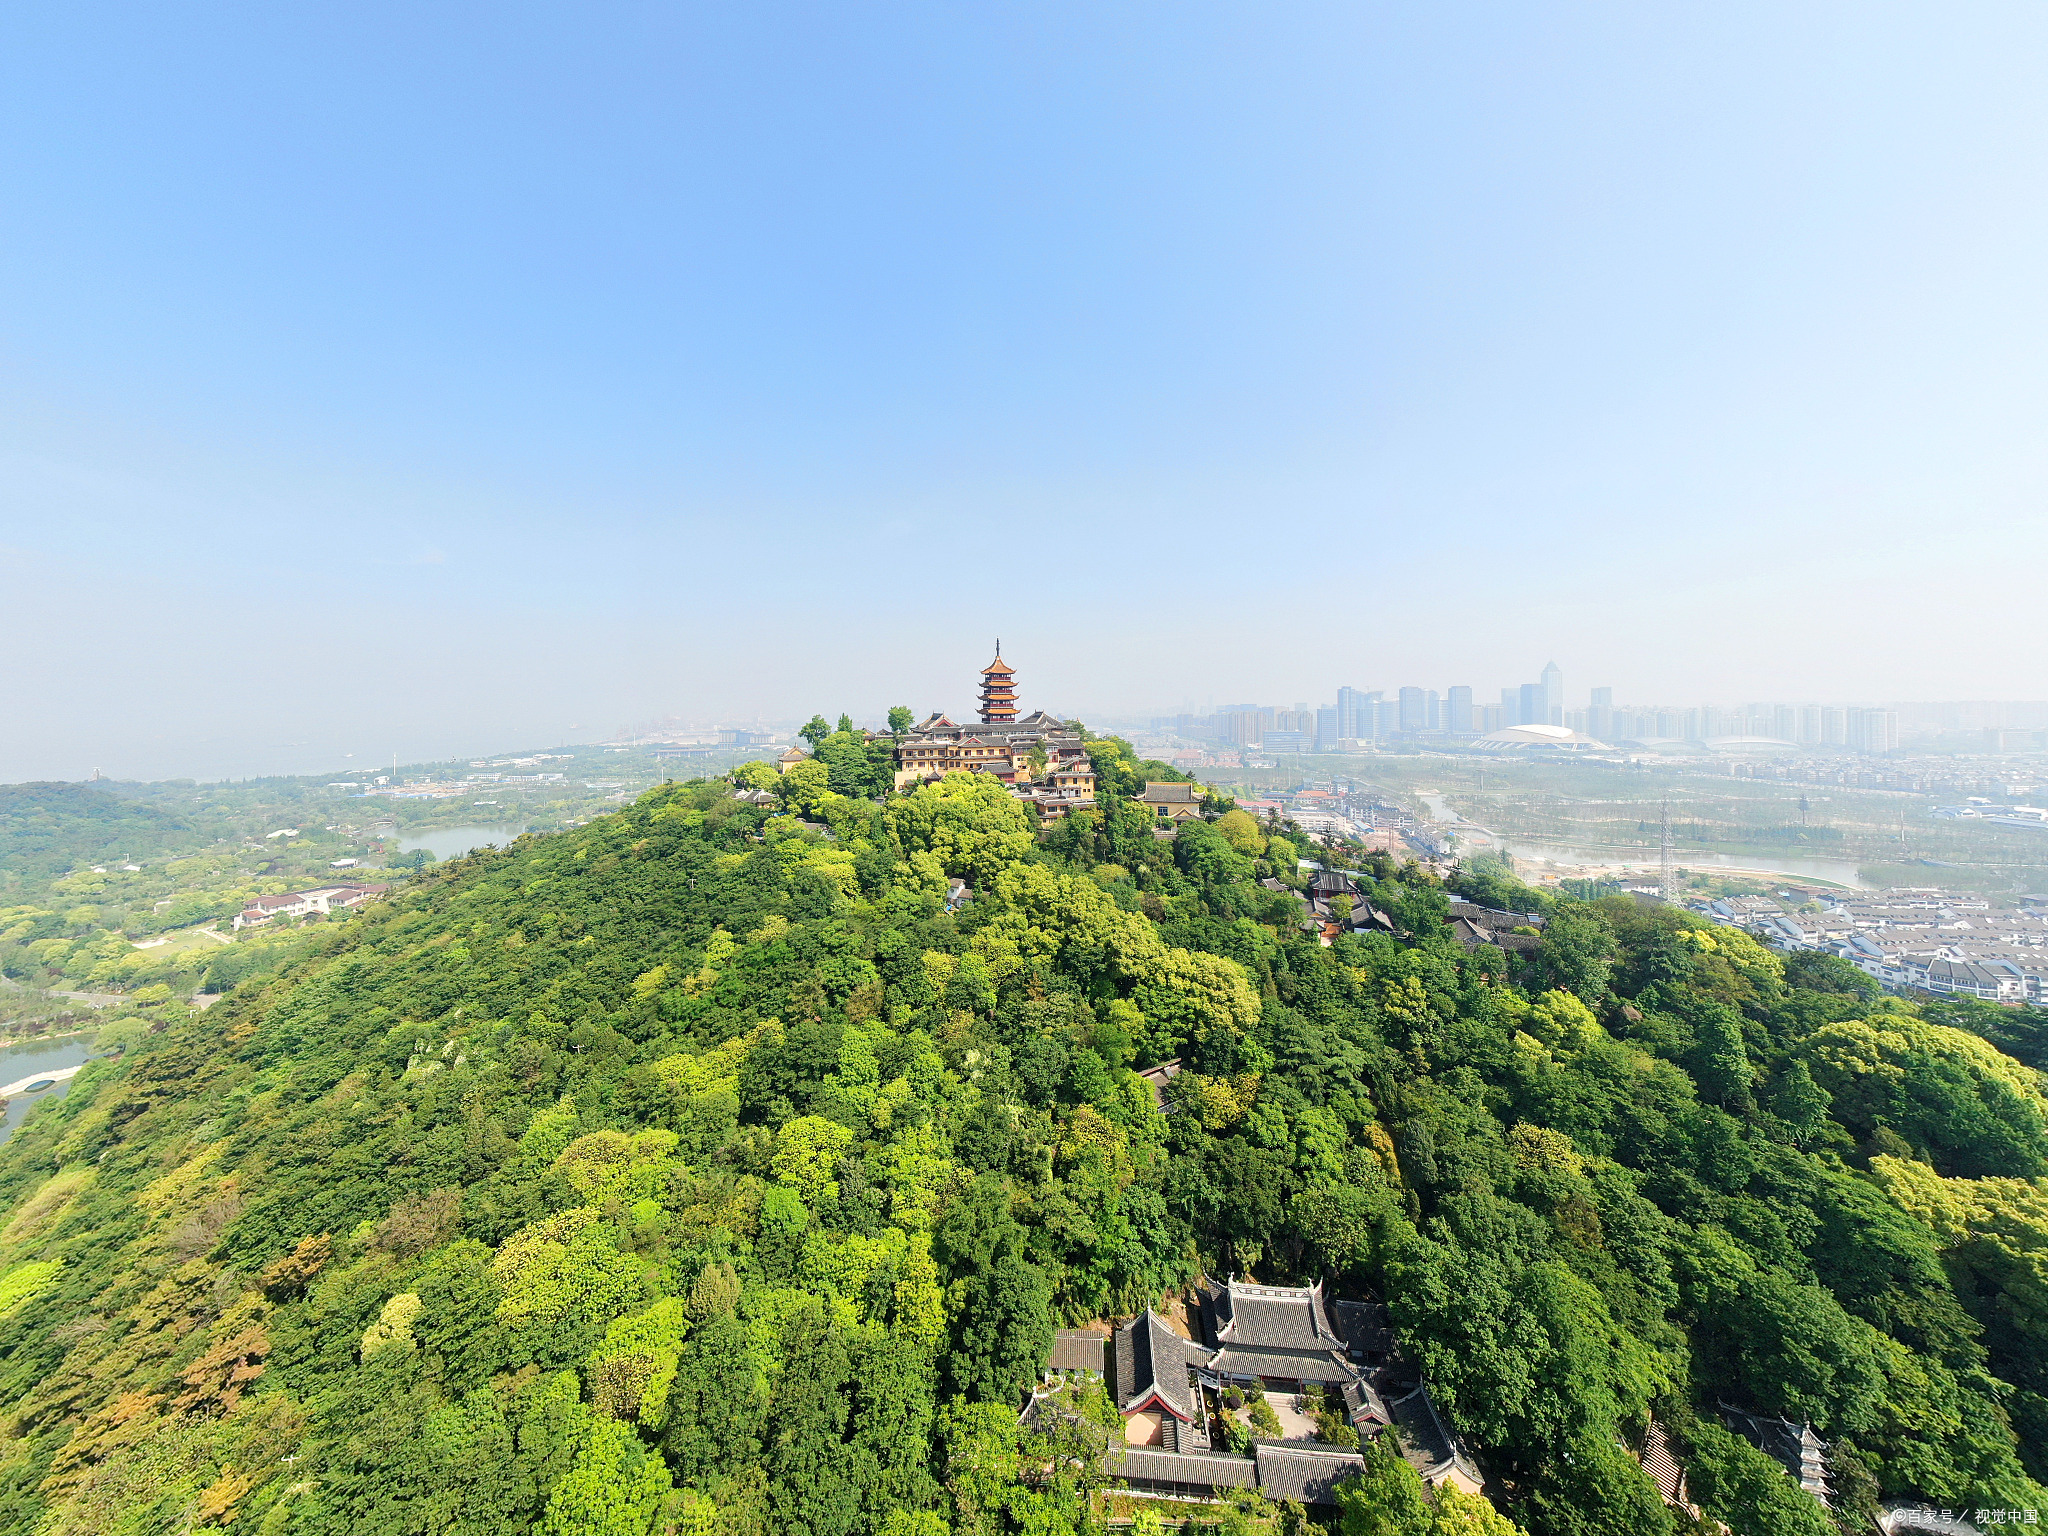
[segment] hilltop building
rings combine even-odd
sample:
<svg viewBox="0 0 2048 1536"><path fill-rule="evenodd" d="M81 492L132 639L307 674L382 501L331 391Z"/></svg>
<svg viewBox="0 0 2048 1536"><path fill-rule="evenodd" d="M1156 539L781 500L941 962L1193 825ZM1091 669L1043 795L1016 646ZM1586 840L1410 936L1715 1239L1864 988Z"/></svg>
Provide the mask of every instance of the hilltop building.
<svg viewBox="0 0 2048 1536"><path fill-rule="evenodd" d="M1005 784L1016 797L1037 807L1047 819L1057 819L1072 810L1090 808L1095 804L1095 772L1082 735L1069 724L1040 710L1020 718L1014 671L1002 658L998 641L997 655L982 671L979 722L962 725L938 711L913 727L897 744L896 788L957 771L989 774Z"/></svg>
<svg viewBox="0 0 2048 1536"><path fill-rule="evenodd" d="M1144 791L1138 798L1138 803L1152 809L1159 825L1168 826L1200 817L1203 803L1202 785L1190 783L1147 781Z"/></svg>

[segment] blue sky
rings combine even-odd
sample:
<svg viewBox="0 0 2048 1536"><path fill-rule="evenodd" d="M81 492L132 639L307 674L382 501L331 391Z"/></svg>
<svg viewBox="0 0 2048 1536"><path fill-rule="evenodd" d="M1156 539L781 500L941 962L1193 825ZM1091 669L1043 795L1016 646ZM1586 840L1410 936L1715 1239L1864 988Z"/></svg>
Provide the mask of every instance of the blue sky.
<svg viewBox="0 0 2048 1536"><path fill-rule="evenodd" d="M784 5L102 5L15 9L0 36L0 592L0 777L241 772L583 737L654 717L962 706L998 632L1033 703L1090 713L1464 681L1488 695L1557 657L1572 693L1605 682L1623 699L2041 697L2048 124L2037 104L2048 17L2036 4Z"/></svg>

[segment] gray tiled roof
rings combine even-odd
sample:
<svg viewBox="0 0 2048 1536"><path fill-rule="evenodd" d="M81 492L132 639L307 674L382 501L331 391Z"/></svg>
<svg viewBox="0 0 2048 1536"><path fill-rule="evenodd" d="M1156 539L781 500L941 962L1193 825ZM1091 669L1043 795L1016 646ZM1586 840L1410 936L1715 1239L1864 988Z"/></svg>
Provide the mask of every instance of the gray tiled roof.
<svg viewBox="0 0 2048 1536"><path fill-rule="evenodd" d="M1259 1349L1324 1350L1343 1346L1323 1310L1318 1288L1258 1286L1234 1281L1228 1283L1219 1298L1217 1343L1241 1345Z"/></svg>
<svg viewBox="0 0 2048 1536"><path fill-rule="evenodd" d="M1048 1368L1059 1370L1085 1370L1100 1374L1104 1370L1107 1336L1094 1330L1059 1330L1055 1335Z"/></svg>
<svg viewBox="0 0 2048 1536"><path fill-rule="evenodd" d="M1400 1434L1404 1456L1419 1473L1427 1475L1437 1468L1454 1467L1476 1482L1481 1480L1467 1449L1437 1412L1425 1384L1419 1386L1390 1405Z"/></svg>
<svg viewBox="0 0 2048 1536"><path fill-rule="evenodd" d="M1325 1382L1347 1382L1356 1378L1359 1370L1340 1356L1330 1352L1266 1350L1226 1346L1211 1358L1207 1367L1220 1376L1252 1376Z"/></svg>
<svg viewBox="0 0 2048 1536"><path fill-rule="evenodd" d="M1222 1454L1178 1453L1148 1448L1112 1445L1103 1460L1104 1469L1114 1476L1172 1481L1208 1487L1254 1487L1257 1480L1257 1467L1252 1459Z"/></svg>
<svg viewBox="0 0 2048 1536"><path fill-rule="evenodd" d="M1193 1418L1196 1411L1188 1378L1188 1365L1207 1354L1181 1338L1157 1314L1148 1310L1119 1333L1117 1344L1117 1383L1120 1405L1127 1410L1153 1392L1180 1418Z"/></svg>
<svg viewBox="0 0 2048 1536"><path fill-rule="evenodd" d="M1386 1354L1393 1348L1393 1333L1387 1308L1383 1304L1346 1301L1337 1301L1329 1309L1333 1323L1349 1347L1367 1353Z"/></svg>
<svg viewBox="0 0 2048 1536"><path fill-rule="evenodd" d="M1333 1486L1340 1480L1363 1471L1363 1458L1354 1451L1331 1452L1263 1443L1255 1447L1259 1489L1274 1501L1291 1500L1303 1503L1334 1504Z"/></svg>

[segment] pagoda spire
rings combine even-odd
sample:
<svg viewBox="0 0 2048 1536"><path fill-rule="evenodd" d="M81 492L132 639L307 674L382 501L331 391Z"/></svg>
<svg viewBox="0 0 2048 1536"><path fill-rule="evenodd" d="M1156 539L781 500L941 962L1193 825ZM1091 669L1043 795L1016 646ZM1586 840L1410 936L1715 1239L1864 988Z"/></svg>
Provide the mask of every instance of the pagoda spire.
<svg viewBox="0 0 2048 1536"><path fill-rule="evenodd" d="M1014 672L1003 660L998 638L995 657L983 671L980 717L983 724L1006 724L1015 720L1018 713L1015 694Z"/></svg>

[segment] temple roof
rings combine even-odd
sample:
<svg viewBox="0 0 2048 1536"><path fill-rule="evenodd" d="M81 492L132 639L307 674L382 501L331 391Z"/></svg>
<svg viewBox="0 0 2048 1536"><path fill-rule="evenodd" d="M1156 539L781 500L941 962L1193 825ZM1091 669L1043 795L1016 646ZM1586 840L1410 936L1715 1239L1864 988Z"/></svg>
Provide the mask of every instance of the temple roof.
<svg viewBox="0 0 2048 1536"><path fill-rule="evenodd" d="M1294 1352L1277 1348L1251 1348L1226 1344L1207 1360L1207 1368L1220 1376L1245 1377L1265 1377L1334 1383L1345 1383L1357 1379L1358 1369L1332 1350Z"/></svg>
<svg viewBox="0 0 2048 1536"><path fill-rule="evenodd" d="M1252 1458L1213 1453L1178 1453L1133 1446L1111 1445L1103 1457L1103 1467L1113 1475L1177 1482L1212 1487L1254 1487L1257 1465Z"/></svg>
<svg viewBox="0 0 2048 1536"><path fill-rule="evenodd" d="M1191 1420L1198 1414L1188 1379L1188 1365L1204 1360L1208 1352L1175 1334L1163 1319L1149 1309L1121 1330L1122 1339L1117 1350L1117 1390L1120 1410L1128 1413L1152 1396L1181 1420Z"/></svg>
<svg viewBox="0 0 2048 1536"><path fill-rule="evenodd" d="M1049 1363L1050 1370L1080 1369L1094 1372L1099 1375L1104 1373L1109 1337L1102 1332L1088 1329L1065 1329L1056 1331Z"/></svg>
<svg viewBox="0 0 2048 1536"><path fill-rule="evenodd" d="M1334 1485L1340 1480L1363 1473L1363 1458L1358 1452L1344 1449L1261 1443L1255 1448L1258 1487L1273 1501L1293 1500L1300 1503L1329 1504L1335 1503Z"/></svg>
<svg viewBox="0 0 2048 1536"><path fill-rule="evenodd" d="M983 676L998 675L1008 676L1013 675L1014 669L1009 668L998 653L992 662L982 669Z"/></svg>
<svg viewBox="0 0 2048 1536"><path fill-rule="evenodd" d="M1233 1279L1212 1292L1217 1344L1252 1348L1343 1352L1345 1344L1324 1313L1320 1283L1307 1287L1262 1286Z"/></svg>

